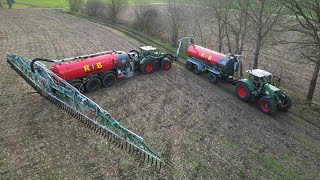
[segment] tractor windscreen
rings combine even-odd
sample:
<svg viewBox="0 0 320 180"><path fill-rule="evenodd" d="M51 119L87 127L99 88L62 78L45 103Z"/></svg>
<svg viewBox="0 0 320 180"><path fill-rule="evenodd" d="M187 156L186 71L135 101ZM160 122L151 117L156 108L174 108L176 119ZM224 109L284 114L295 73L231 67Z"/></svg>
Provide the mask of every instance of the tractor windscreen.
<svg viewBox="0 0 320 180"><path fill-rule="evenodd" d="M271 83L271 78L273 77L269 76L265 76L264 78L266 83Z"/></svg>

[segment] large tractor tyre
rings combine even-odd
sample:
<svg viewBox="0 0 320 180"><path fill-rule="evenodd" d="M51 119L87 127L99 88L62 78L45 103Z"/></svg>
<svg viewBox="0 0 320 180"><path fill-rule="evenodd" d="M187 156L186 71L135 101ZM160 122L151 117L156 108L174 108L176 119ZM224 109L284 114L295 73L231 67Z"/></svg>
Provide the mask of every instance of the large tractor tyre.
<svg viewBox="0 0 320 180"><path fill-rule="evenodd" d="M286 111L291 108L292 104L292 101L290 97L288 96L286 96L285 99L285 101L282 106L282 110L285 111Z"/></svg>
<svg viewBox="0 0 320 180"><path fill-rule="evenodd" d="M69 83L76 88L79 92L83 94L84 92L84 88L85 90L83 82L80 80L76 80L78 81L73 81Z"/></svg>
<svg viewBox="0 0 320 180"><path fill-rule="evenodd" d="M161 69L166 70L167 70L171 69L172 65L172 61L166 58L162 60L161 65Z"/></svg>
<svg viewBox="0 0 320 180"><path fill-rule="evenodd" d="M110 73L108 74L106 74L102 79L102 85L105 87L109 87L113 86L116 80L116 76L114 74Z"/></svg>
<svg viewBox="0 0 320 180"><path fill-rule="evenodd" d="M198 69L200 68L195 64L193 66L193 73L196 74L200 74L202 72Z"/></svg>
<svg viewBox="0 0 320 180"><path fill-rule="evenodd" d="M98 88L99 90L101 86L101 82L99 78L95 77L88 79L85 85L87 91L90 92L94 92L98 90Z"/></svg>
<svg viewBox="0 0 320 180"><path fill-rule="evenodd" d="M173 55L169 54L165 54L164 57L165 58L170 59L168 60L173 61L174 57L173 59Z"/></svg>
<svg viewBox="0 0 320 180"><path fill-rule="evenodd" d="M193 64L191 62L187 61L185 65L185 68L190 71L192 70L193 66Z"/></svg>
<svg viewBox="0 0 320 180"><path fill-rule="evenodd" d="M250 98L250 93L248 85L242 82L239 82L236 86L236 93L238 98L244 101L248 101Z"/></svg>
<svg viewBox="0 0 320 180"><path fill-rule="evenodd" d="M140 70L143 74L149 74L153 72L156 67L155 68L155 64L153 60L148 60L146 61L141 65Z"/></svg>
<svg viewBox="0 0 320 180"><path fill-rule="evenodd" d="M277 106L275 102L272 98L265 96L264 96L260 98L258 102L258 108L263 112L269 115L271 115L275 113L276 113L277 109Z"/></svg>
<svg viewBox="0 0 320 180"><path fill-rule="evenodd" d="M208 78L210 82L214 84L218 82L218 78L219 79L217 75L211 72L208 74Z"/></svg>
<svg viewBox="0 0 320 180"><path fill-rule="evenodd" d="M139 60L140 57L139 52L135 50L132 50L128 52L130 53L134 53L134 55L138 57Z"/></svg>

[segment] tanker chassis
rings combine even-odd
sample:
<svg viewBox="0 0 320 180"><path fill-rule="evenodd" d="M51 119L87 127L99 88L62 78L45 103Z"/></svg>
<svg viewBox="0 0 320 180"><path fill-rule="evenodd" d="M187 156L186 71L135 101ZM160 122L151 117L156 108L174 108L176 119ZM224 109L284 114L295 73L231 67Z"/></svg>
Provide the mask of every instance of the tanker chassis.
<svg viewBox="0 0 320 180"><path fill-rule="evenodd" d="M113 85L117 79L125 77L132 77L135 69L139 70L144 74L148 74L154 72L159 66L164 70L168 70L172 67L173 57L171 54L166 54L158 52L155 47L149 46L145 46L140 48L141 49L140 53L135 50L130 51L129 53L121 51L109 51L75 57L60 60L56 60L39 58L34 59L31 63L32 65L37 61L43 61L57 63L49 69L54 73L66 81L77 89L82 93L85 91L90 92L97 91L101 86L105 87L109 87Z"/></svg>
<svg viewBox="0 0 320 180"><path fill-rule="evenodd" d="M241 64L239 55L233 56L235 55L227 55L193 44L193 37L188 37L179 40L179 46L176 54L174 59L177 59L182 45L183 41L187 39L191 39L190 44L187 50L188 57L185 66L185 68L191 71L196 74L205 73L203 72L208 72L208 78L211 83L215 83L221 79L230 81L235 82L235 78L237 74L239 67Z"/></svg>

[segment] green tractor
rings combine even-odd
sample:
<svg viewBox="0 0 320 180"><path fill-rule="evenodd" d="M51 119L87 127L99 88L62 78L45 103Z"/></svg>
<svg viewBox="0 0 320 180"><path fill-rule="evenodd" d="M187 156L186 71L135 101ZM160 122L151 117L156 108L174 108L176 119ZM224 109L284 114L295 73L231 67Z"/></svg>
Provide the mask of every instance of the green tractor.
<svg viewBox="0 0 320 180"><path fill-rule="evenodd" d="M288 96L278 88L271 84L272 78L272 74L264 70L258 69L254 69L252 70L248 70L249 75L248 79L241 79L237 82L236 87L236 93L239 99L246 101L256 102L259 109L263 112L270 115L273 114L279 110L283 110L283 111L287 110L292 106L292 102L289 96Z"/></svg>
<svg viewBox="0 0 320 180"><path fill-rule="evenodd" d="M172 54L168 54L162 53L157 50L157 48L150 46L144 46L139 48L141 52L139 52L135 50L130 50L132 51L128 52L134 54L133 59L134 64L134 68L140 70L141 73L145 74L149 74L153 72L158 69L168 70L171 69L173 61L173 56Z"/></svg>

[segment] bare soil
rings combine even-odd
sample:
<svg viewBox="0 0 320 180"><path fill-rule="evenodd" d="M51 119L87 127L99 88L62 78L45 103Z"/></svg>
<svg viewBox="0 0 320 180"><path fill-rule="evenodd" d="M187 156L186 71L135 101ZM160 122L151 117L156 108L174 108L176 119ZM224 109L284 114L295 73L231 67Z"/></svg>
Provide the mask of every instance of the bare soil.
<svg viewBox="0 0 320 180"><path fill-rule="evenodd" d="M315 66L305 59L301 57L301 50L297 49L296 44L279 44L280 41L286 42L289 41L299 41L299 33L279 31L280 27L275 27L278 31L274 30L270 32L260 54L258 68L265 69L277 76L282 76L281 84L281 88L287 91L291 91L301 98L305 98L307 94L310 82ZM210 8L188 5L180 5L177 8L178 13L182 16L180 21L181 25L181 29L179 33L179 38L194 35L195 37L195 43L214 50L218 51L218 43L217 20ZM156 21L157 29L156 33L159 33L162 39L166 41L171 38L171 31L170 24L172 21L167 5L164 4L160 5L143 5L144 9L152 9L158 13ZM249 69L253 67L253 58L255 43L255 34L257 30L251 25L249 25L244 50L242 57L244 69ZM118 21L131 27L135 27L136 17L135 8L138 8L138 4L137 6L128 6L118 17ZM313 101L319 104L320 102L320 78L318 78L316 89L315 89ZM227 46L225 41L225 45L222 50L227 53ZM236 45L232 43L231 47L236 47ZM280 22L280 24L285 24L288 22ZM231 43L235 37L231 37Z"/></svg>
<svg viewBox="0 0 320 180"><path fill-rule="evenodd" d="M109 28L51 10L30 9L26 10L10 10L0 11L0 58L0 89L0 179L37 179L41 178L74 179L230 179L269 179L273 178L284 179L317 179L320 175L320 133L319 128L290 113L279 113L274 116L265 115L253 105L241 102L233 95L193 74L175 63L171 70L156 72L150 75L142 75L137 72L135 76L129 79L121 79L113 87L103 89L87 95L107 110L126 127L144 138L146 143L170 163L162 171L158 172L108 143L102 138L38 95L6 64L5 53L9 51L31 58L37 57L56 58L56 59L114 49L127 51L138 48L141 44Z"/></svg>

